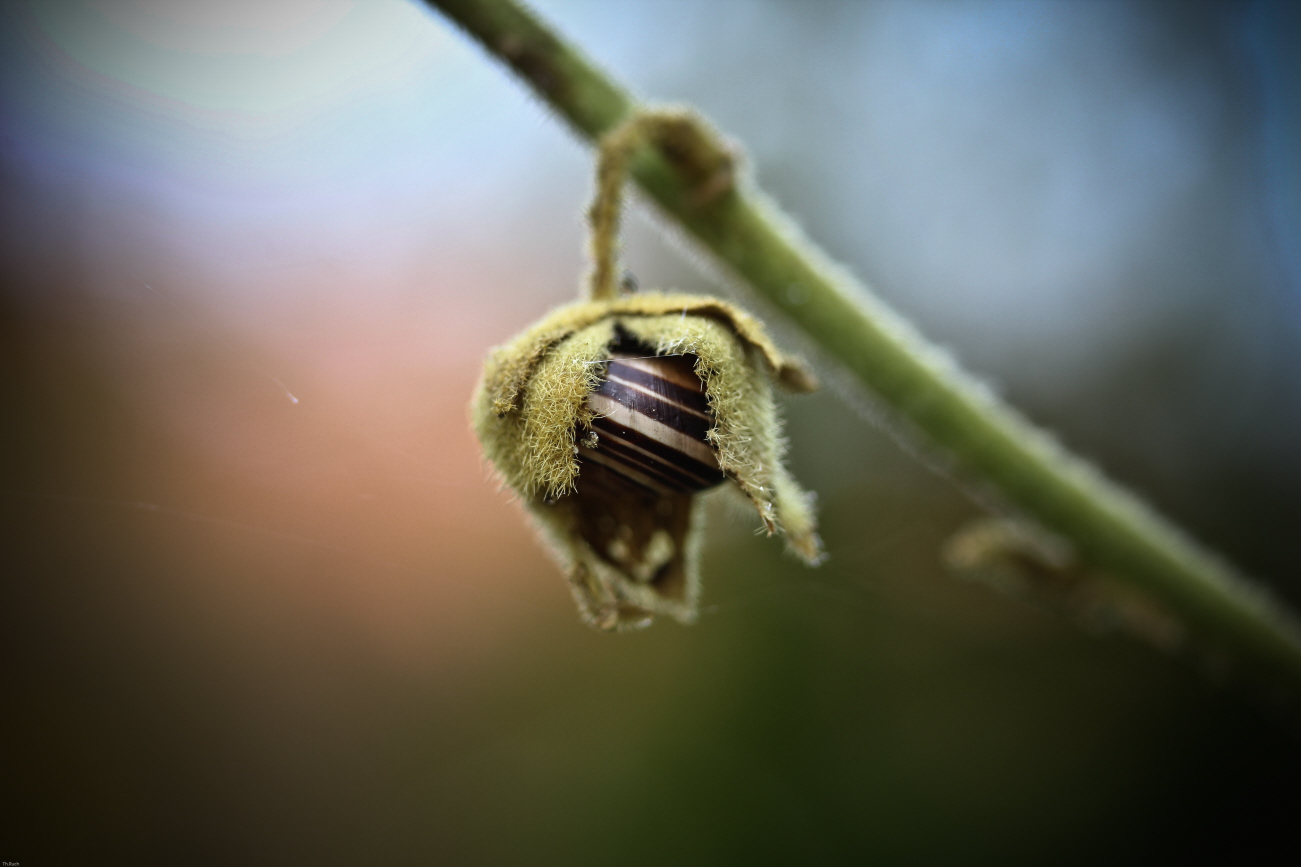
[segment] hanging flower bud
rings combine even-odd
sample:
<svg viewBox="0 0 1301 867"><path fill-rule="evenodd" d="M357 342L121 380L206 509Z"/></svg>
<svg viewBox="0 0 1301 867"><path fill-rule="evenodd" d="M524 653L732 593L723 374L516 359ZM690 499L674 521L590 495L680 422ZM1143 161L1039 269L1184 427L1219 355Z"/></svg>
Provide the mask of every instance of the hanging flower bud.
<svg viewBox="0 0 1301 867"><path fill-rule="evenodd" d="M702 516L697 493L729 478L748 497L768 533L785 532L789 547L806 562L817 563L821 554L809 495L801 490L782 465L784 442L770 384L772 379L797 392L817 387L803 368L779 353L756 320L723 301L706 297L651 293L566 306L491 354L473 404L474 425L488 458L536 519L569 576L581 614L601 630L644 625L658 612L688 623L695 618L699 593L698 556Z"/></svg>
<svg viewBox="0 0 1301 867"><path fill-rule="evenodd" d="M699 120L680 111L638 113L603 140L597 174L597 193L589 214L594 265L586 300L561 308L491 354L472 403L473 425L488 458L533 516L568 576L582 617L603 631L644 626L658 613L689 623L696 617L700 586L698 564L703 515L698 494L729 480L751 501L768 533L784 532L790 549L811 565L822 558L809 494L802 491L782 465L785 444L771 388L774 381L796 392L816 389L812 376L777 350L757 321L728 303L708 297L657 293L621 296L616 289L618 228L622 186L630 155L648 142L656 143L693 185L696 201L705 202L727 192L733 179L731 156L715 144Z"/></svg>

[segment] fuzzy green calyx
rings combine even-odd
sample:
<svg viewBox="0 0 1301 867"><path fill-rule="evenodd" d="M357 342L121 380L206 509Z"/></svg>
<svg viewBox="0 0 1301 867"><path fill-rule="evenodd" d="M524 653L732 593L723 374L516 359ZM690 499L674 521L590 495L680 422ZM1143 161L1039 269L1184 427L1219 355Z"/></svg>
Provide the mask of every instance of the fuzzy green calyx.
<svg viewBox="0 0 1301 867"><path fill-rule="evenodd" d="M583 618L600 629L644 626L655 613L667 614L685 623L695 619L699 591L698 558L702 516L694 494L654 494L578 458L577 440L590 430L594 415L586 398L601 384L613 345L629 341L657 356L691 356L714 419L707 436L723 472L750 499L768 533L784 532L790 549L807 562L816 563L822 555L809 494L801 490L782 464L785 446L770 383L774 380L793 391L811 391L817 384L800 365L779 352L756 320L726 302L702 296L649 293L571 304L556 311L490 355L472 405L473 424L487 456L536 521L568 575Z"/></svg>
<svg viewBox="0 0 1301 867"><path fill-rule="evenodd" d="M782 463L785 445L771 387L773 380L795 391L812 391L817 383L800 365L782 355L756 320L726 302L707 297L659 293L620 295L616 288L622 191L629 163L639 149L658 146L674 169L690 180L693 200L703 205L732 189L734 157L690 111L664 109L635 113L601 141L594 199L588 212L593 267L585 288L586 300L560 308L490 355L472 405L473 424L488 458L526 506L565 571L584 620L604 631L644 626L658 613L689 623L696 617L700 585L698 567L703 513L697 502L698 491L721 477L731 480L754 506L768 533L784 532L790 549L812 565L822 558L810 496L799 488ZM651 369L643 384L605 380L614 354ZM597 415L589 398L600 387L606 412L632 413L619 422ZM597 422L610 440L603 445L592 423Z"/></svg>

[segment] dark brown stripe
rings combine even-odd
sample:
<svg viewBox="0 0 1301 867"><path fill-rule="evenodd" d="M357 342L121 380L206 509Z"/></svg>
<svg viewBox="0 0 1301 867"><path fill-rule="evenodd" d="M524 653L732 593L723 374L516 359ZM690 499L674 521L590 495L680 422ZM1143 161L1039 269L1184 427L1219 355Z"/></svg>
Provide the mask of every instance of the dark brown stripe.
<svg viewBox="0 0 1301 867"><path fill-rule="evenodd" d="M628 364L623 363L616 359L609 363L607 374L658 392L668 399L700 412L708 414L709 410L708 401L701 384L700 389L690 389L669 380Z"/></svg>
<svg viewBox="0 0 1301 867"><path fill-rule="evenodd" d="M679 467L690 474L715 484L722 481L724 477L721 471L667 445L652 439L636 431L631 430L605 417L600 417L593 420L592 427L598 431L625 441L647 451L667 464Z"/></svg>
<svg viewBox="0 0 1301 867"><path fill-rule="evenodd" d="M710 487L719 480L712 480L713 473L698 475L681 466L676 459L671 463L656 456L651 456L633 449L619 437L607 432L600 440L597 449L604 453L609 453L630 464L658 474L670 482L686 490L698 490ZM683 463L692 459L683 456ZM690 461L698 466L702 466L698 462Z"/></svg>
<svg viewBox="0 0 1301 867"><path fill-rule="evenodd" d="M596 389L596 393L606 396L618 403L676 430L694 439L705 441L705 434L712 425L710 420L683 411L676 405L644 392L630 388L612 380L606 380Z"/></svg>
<svg viewBox="0 0 1301 867"><path fill-rule="evenodd" d="M697 481L687 479L676 473L670 474L664 464L654 465L646 461L644 456L613 446L611 440L605 438L597 449L580 449L580 456L589 460L605 463L608 468L621 473L625 467L647 478L652 483L668 491L686 493L703 489L702 485ZM644 485L641 480L625 475L625 476Z"/></svg>
<svg viewBox="0 0 1301 867"><path fill-rule="evenodd" d="M638 467L631 467L609 454L605 454L585 447L580 449L580 462L616 475L625 480L660 495L675 493L685 493L672 484L660 481L658 475L643 471ZM580 475L580 485L584 483L581 478L589 473L585 469Z"/></svg>
<svg viewBox="0 0 1301 867"><path fill-rule="evenodd" d="M670 386L680 391L682 390L667 380L650 378L646 382L632 383L625 377L616 372L604 381L623 389L641 394L660 402L672 405L680 413L696 416L705 420L712 420L712 414L705 400L684 401L679 399L680 395L669 395L664 393L665 389L656 386Z"/></svg>

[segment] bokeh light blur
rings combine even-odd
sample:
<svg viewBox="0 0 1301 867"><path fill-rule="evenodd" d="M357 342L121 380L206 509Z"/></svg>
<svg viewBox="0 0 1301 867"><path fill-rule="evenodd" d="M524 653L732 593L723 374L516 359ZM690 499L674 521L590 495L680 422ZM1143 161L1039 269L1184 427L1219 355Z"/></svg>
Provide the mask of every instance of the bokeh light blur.
<svg viewBox="0 0 1301 867"><path fill-rule="evenodd" d="M562 579L481 462L464 411L483 355L576 290L591 156L516 80L423 4L404 0L24 0L0 9L0 284L3 727L0 859L25 864L972 863L1289 862L1301 792L1301 748L1267 701L1122 637L1095 633L946 574L938 550L979 509L871 424L871 398L843 385L785 402L795 475L819 493L830 562L807 571L723 502L711 514L702 622L610 637L580 626ZM1228 4L538 0L537 9L642 97L695 104L745 147L753 173L815 239L1020 408L1296 605L1301 598L1301 175L1298 11L1281 0ZM768 314L644 211L632 214L625 251L640 284L721 293ZM787 346L817 355L777 321Z"/></svg>

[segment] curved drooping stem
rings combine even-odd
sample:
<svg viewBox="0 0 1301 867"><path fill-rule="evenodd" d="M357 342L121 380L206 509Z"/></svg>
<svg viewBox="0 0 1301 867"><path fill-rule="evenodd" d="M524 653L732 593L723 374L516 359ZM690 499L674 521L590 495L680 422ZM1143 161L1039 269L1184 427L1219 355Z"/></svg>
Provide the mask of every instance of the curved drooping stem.
<svg viewBox="0 0 1301 867"><path fill-rule="evenodd" d="M631 112L623 122L599 139L595 194L588 212L593 266L588 285L588 296L592 301L615 297L619 281L619 238L624 186L633 160L639 156L646 160L653 153L662 154L689 185L689 195L693 206L699 208L731 190L733 182L733 162L731 153L719 143L703 119L686 109L673 107L639 107Z"/></svg>
<svg viewBox="0 0 1301 867"><path fill-rule="evenodd" d="M592 268L588 283L588 296L590 300L609 300L617 295L619 276L619 238L624 186L630 152L642 136L645 126L642 116L635 116L601 140L598 154L595 195L588 211Z"/></svg>

